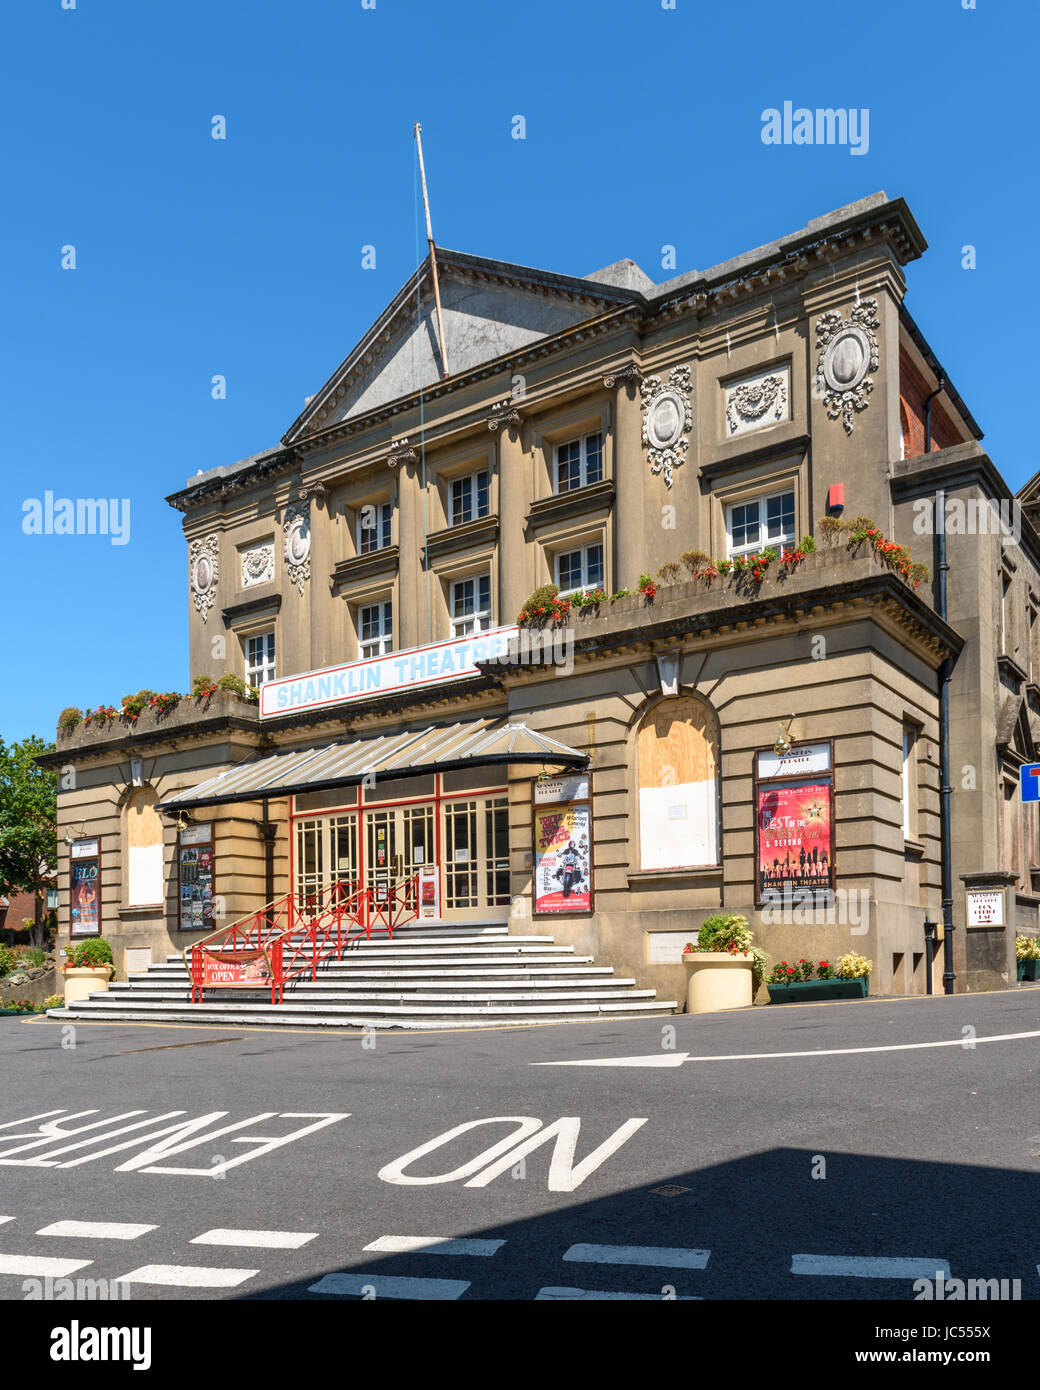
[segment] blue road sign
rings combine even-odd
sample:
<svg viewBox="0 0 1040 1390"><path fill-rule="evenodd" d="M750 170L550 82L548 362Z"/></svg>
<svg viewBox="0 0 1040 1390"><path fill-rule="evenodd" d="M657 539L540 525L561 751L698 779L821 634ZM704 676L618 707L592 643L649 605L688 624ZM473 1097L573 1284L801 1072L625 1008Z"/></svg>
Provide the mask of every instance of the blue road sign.
<svg viewBox="0 0 1040 1390"><path fill-rule="evenodd" d="M1020 770L1020 785L1022 802L1040 802L1040 763L1030 765L1023 765Z"/></svg>

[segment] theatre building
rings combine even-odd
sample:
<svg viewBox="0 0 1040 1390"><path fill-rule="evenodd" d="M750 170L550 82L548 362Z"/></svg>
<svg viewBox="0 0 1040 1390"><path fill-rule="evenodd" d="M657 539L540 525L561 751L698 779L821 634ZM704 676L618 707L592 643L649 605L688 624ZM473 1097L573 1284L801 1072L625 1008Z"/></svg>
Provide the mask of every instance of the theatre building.
<svg viewBox="0 0 1040 1390"><path fill-rule="evenodd" d="M207 692L59 731L61 944L99 930L112 944L121 978L271 904L293 902L299 923L334 883L378 911L408 903L412 925L552 939L668 1002L684 1000L683 948L709 913L745 913L769 959L833 959L851 949L872 959L871 994L962 991L1015 983L1015 933L1036 934L1040 881L1037 812L1019 796L1019 767L1035 761L1040 701L1040 540L980 443L980 430L904 303L907 267L927 246L905 202L876 194L723 264L656 283L630 260L578 277L437 249L269 450L195 475L168 499L184 521L186 601L191 673ZM949 740L948 816L942 816L941 749ZM259 698L211 687L238 676ZM943 931L943 825L949 858Z"/></svg>

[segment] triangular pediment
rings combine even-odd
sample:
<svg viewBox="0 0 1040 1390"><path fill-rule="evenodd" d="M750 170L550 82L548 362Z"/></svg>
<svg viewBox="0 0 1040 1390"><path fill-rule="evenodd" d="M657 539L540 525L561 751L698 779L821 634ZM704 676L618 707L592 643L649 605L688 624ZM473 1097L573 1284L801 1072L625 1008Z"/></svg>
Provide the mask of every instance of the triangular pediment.
<svg viewBox="0 0 1040 1390"><path fill-rule="evenodd" d="M1018 696L1008 696L998 717L996 733L996 747L1003 753L1010 753L1021 761L1031 763L1036 761L1036 749L1025 700Z"/></svg>
<svg viewBox="0 0 1040 1390"><path fill-rule="evenodd" d="M447 363L454 378L642 298L637 289L602 281L564 276L438 249L437 261ZM285 434L285 444L351 419L359 418L442 380L442 360L430 264L427 259Z"/></svg>

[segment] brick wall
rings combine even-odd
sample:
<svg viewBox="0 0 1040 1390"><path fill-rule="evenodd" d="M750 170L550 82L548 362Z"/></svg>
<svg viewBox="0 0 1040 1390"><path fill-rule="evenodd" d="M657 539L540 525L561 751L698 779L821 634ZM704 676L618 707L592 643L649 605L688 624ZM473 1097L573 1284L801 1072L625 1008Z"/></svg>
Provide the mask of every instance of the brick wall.
<svg viewBox="0 0 1040 1390"><path fill-rule="evenodd" d="M900 414L904 445L904 456L908 459L925 453L925 401L932 389L918 371L904 349L900 350ZM941 398L937 397L932 404L931 422L932 426L931 451L936 451L961 442L967 437L957 430L942 407Z"/></svg>

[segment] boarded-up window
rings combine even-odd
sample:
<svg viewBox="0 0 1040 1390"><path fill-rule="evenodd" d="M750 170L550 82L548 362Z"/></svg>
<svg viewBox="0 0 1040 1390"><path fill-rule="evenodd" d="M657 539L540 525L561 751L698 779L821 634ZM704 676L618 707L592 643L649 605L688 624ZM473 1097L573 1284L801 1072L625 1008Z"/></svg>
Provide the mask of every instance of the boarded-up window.
<svg viewBox="0 0 1040 1390"><path fill-rule="evenodd" d="M126 806L124 814L124 828L127 862L127 906L157 905L163 901L163 829L160 817L156 809L157 795L149 786L134 791Z"/></svg>
<svg viewBox="0 0 1040 1390"><path fill-rule="evenodd" d="M637 734L641 865L642 869L662 869L713 865L718 862L718 726L709 706L690 696L664 700L646 716Z"/></svg>

